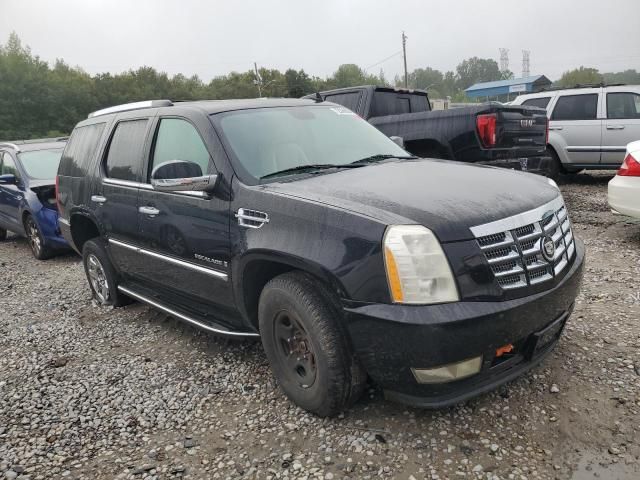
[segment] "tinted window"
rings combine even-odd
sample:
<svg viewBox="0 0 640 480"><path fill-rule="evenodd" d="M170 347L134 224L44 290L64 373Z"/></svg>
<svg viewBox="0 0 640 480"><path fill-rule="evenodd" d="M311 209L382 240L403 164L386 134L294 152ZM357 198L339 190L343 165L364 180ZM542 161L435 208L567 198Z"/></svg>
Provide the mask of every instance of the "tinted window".
<svg viewBox="0 0 640 480"><path fill-rule="evenodd" d="M3 175L8 174L12 174L18 177L19 175L17 168L13 159L10 154L6 153L2 156L2 164L0 170L0 174Z"/></svg>
<svg viewBox="0 0 640 480"><path fill-rule="evenodd" d="M94 158L99 142L105 127L105 123L98 123L75 128L63 152L58 173L67 176L80 177L86 175L92 159Z"/></svg>
<svg viewBox="0 0 640 480"><path fill-rule="evenodd" d="M612 93L607 94L607 117L611 119L636 119L640 118L640 95L635 93L628 92Z"/></svg>
<svg viewBox="0 0 640 480"><path fill-rule="evenodd" d="M374 93L373 101L371 107L370 117L409 113L411 112L410 99L408 96L404 96L395 92L389 92L379 91Z"/></svg>
<svg viewBox="0 0 640 480"><path fill-rule="evenodd" d="M541 98L536 98L525 100L522 104L522 105L527 106L531 106L535 107L546 108L550 100L550 97L539 97Z"/></svg>
<svg viewBox="0 0 640 480"><path fill-rule="evenodd" d="M359 101L361 96L361 92L353 92L349 93L344 93L328 95L325 98L325 100L339 104L344 106L352 111L357 112Z"/></svg>
<svg viewBox="0 0 640 480"><path fill-rule="evenodd" d="M23 168L29 177L35 179L42 179L46 180L55 178L63 149L59 148L51 149L23 152L18 154L20 160Z"/></svg>
<svg viewBox="0 0 640 480"><path fill-rule="evenodd" d="M195 127L187 121L180 119L170 119L161 119L157 134L154 150L151 173L155 167L165 162L175 160L181 160L193 162L199 165L203 174L210 173L210 157L205 145Z"/></svg>
<svg viewBox="0 0 640 480"><path fill-rule="evenodd" d="M552 120L587 120L596 119L597 111L597 106L598 94L584 94L582 95L576 95L560 96L558 99L551 117Z"/></svg>
<svg viewBox="0 0 640 480"><path fill-rule="evenodd" d="M118 124L111 140L106 162L106 170L107 176L111 178L136 182L140 182L142 174L142 158L147 122L146 118L141 120L123 121Z"/></svg>

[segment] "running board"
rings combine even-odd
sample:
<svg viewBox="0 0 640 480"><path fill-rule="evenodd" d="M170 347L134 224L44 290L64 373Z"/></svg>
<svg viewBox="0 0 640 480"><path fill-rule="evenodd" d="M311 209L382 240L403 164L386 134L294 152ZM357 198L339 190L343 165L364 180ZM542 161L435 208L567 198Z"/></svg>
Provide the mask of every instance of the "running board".
<svg viewBox="0 0 640 480"><path fill-rule="evenodd" d="M216 328L209 325L163 305L126 287L118 285L117 289L126 295L156 308L172 316L210 332L220 335L238 337L260 337L259 333L247 332L236 332L222 328Z"/></svg>

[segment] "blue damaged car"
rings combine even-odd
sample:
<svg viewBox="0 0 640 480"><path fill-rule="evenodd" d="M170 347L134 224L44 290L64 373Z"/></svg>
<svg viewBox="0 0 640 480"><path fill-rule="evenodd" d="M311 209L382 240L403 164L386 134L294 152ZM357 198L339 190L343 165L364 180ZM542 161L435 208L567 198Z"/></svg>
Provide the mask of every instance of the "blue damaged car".
<svg viewBox="0 0 640 480"><path fill-rule="evenodd" d="M38 259L43 260L69 248L58 227L58 214L55 191L55 178L62 153L66 143L66 138L34 140L7 143L0 143L0 241L6 239L7 230L26 237L34 255Z"/></svg>

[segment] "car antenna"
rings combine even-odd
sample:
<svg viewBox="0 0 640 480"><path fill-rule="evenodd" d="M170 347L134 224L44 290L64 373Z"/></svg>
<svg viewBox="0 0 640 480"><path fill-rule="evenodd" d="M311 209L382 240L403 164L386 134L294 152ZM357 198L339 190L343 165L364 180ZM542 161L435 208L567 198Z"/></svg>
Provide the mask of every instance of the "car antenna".
<svg viewBox="0 0 640 480"><path fill-rule="evenodd" d="M315 102L318 103L322 103L324 100L322 96L319 92L316 92L315 95Z"/></svg>

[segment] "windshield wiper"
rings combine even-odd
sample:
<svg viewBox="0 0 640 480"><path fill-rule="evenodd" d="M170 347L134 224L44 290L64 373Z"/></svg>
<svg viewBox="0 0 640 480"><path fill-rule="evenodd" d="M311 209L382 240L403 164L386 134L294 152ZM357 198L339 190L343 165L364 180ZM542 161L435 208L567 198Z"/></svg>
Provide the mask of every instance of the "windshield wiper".
<svg viewBox="0 0 640 480"><path fill-rule="evenodd" d="M374 163L380 161L388 159L415 159L419 157L409 155L403 156L394 155L390 154L376 154L355 161L350 164L351 165Z"/></svg>
<svg viewBox="0 0 640 480"><path fill-rule="evenodd" d="M356 168L364 165L344 164L346 165L330 164L311 164L309 165L301 165L289 168L274 172L260 177L260 179L265 179L286 174L300 172L318 170L349 168Z"/></svg>

